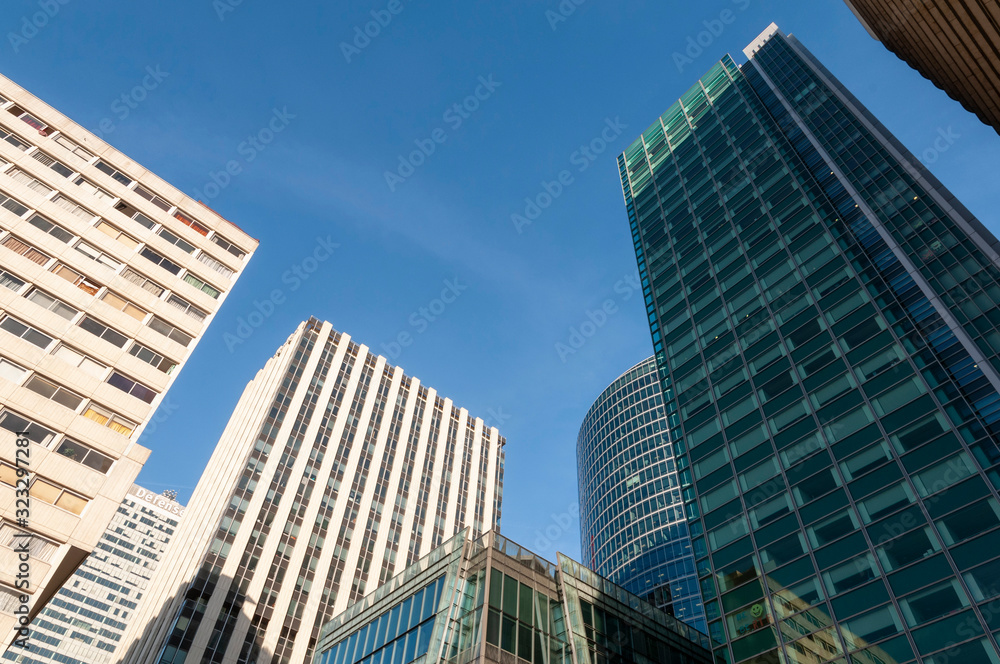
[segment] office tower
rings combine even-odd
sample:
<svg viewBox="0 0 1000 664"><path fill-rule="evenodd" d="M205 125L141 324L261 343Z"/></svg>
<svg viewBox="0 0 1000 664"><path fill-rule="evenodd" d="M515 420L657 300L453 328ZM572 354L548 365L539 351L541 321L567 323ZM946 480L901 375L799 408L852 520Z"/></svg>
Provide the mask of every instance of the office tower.
<svg viewBox="0 0 1000 664"><path fill-rule="evenodd" d="M860 662L997 662L998 650L990 628L997 612L985 608L1000 590L1000 503L997 496L1000 428L1000 275L997 240L796 40L771 26L743 52L750 60L739 68L726 56L619 157L626 203L651 323L651 332L711 635L733 662L815 661L808 652Z"/></svg>
<svg viewBox="0 0 1000 664"><path fill-rule="evenodd" d="M699 630L707 633L707 628L686 519L684 514L654 357L631 368L604 390L587 413L578 435L577 450L581 524L581 542L584 558L594 571Z"/></svg>
<svg viewBox="0 0 1000 664"><path fill-rule="evenodd" d="M7 79L0 76L0 520L0 637L10 644L16 615L33 617L95 547L150 452L136 440L238 278L258 241L174 188ZM27 589L15 574L22 562L30 568ZM30 506L24 506L26 485L30 483ZM28 555L13 551L30 541Z"/></svg>
<svg viewBox="0 0 1000 664"><path fill-rule="evenodd" d="M713 664L707 637L559 553L556 565L491 531L472 541L464 530L323 627L319 650L313 664L456 664L464 662L559 664L636 663Z"/></svg>
<svg viewBox="0 0 1000 664"><path fill-rule="evenodd" d="M11 648L3 655L3 661L19 664L112 664L114 651L161 558L164 547L173 535L185 509L174 500L133 485L119 507L97 547L30 624L32 646L30 650Z"/></svg>
<svg viewBox="0 0 1000 664"><path fill-rule="evenodd" d="M872 36L939 88L1000 133L1000 4L995 0L844 0Z"/></svg>
<svg viewBox="0 0 1000 664"><path fill-rule="evenodd" d="M467 526L477 535L499 526L504 440L497 431L409 376L325 323L312 319L302 324L246 388L189 503L188 512L118 653L123 662L169 664L184 662L310 662L323 623Z"/></svg>

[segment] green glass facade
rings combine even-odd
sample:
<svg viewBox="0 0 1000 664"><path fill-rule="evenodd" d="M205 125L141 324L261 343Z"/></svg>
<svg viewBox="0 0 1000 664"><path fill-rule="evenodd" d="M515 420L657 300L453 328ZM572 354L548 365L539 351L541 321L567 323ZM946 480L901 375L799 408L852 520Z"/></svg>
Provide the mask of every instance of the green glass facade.
<svg viewBox="0 0 1000 664"><path fill-rule="evenodd" d="M731 663L1000 663L1000 558L1000 273L997 240L796 40L771 27L745 52L750 61L740 68L726 56L619 157L622 180L710 634L722 645L715 652Z"/></svg>
<svg viewBox="0 0 1000 664"><path fill-rule="evenodd" d="M327 624L323 629L314 664L468 664L474 662L522 664L714 664L707 637L560 554L557 566L493 532L471 541L464 531Z"/></svg>

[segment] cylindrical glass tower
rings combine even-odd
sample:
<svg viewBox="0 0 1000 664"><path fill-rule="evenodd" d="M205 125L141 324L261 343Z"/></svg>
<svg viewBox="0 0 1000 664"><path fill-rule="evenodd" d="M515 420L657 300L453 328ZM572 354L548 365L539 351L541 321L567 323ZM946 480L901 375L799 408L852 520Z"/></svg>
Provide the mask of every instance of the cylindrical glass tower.
<svg viewBox="0 0 1000 664"><path fill-rule="evenodd" d="M696 575L690 538L680 494L654 358L649 358L627 371L602 392L587 414L580 429L577 448L582 547L586 564L602 575L703 632L708 632Z"/></svg>

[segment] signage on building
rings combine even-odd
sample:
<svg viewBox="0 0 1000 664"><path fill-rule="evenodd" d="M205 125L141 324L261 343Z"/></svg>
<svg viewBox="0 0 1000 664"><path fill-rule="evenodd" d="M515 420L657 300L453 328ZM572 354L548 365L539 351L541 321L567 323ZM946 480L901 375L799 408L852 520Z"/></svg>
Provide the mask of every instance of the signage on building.
<svg viewBox="0 0 1000 664"><path fill-rule="evenodd" d="M133 496L142 501L166 511L179 517L184 515L185 508L174 500L171 500L160 494L154 493L136 485L133 485L128 493Z"/></svg>
<svg viewBox="0 0 1000 664"><path fill-rule="evenodd" d="M770 624L770 618L763 604L759 603L753 605L747 610L741 612L732 617L734 627L737 636L742 636L750 633L767 626Z"/></svg>

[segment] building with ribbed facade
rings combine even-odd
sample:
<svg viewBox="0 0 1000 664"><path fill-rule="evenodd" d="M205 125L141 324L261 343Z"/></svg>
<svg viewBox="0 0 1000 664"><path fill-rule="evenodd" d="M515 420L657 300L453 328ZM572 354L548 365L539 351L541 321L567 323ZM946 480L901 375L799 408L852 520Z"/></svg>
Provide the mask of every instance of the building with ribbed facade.
<svg viewBox="0 0 1000 664"><path fill-rule="evenodd" d="M2 660L16 664L113 664L113 654L147 587L152 574L160 562L164 548L175 532L185 509L177 501L133 484L94 551L30 624L32 647L28 651L18 648L8 649Z"/></svg>
<svg viewBox="0 0 1000 664"><path fill-rule="evenodd" d="M95 547L150 453L136 441L242 272L258 243L243 231L162 180L6 78L0 77L0 635L10 644L14 627L33 617Z"/></svg>
<svg viewBox="0 0 1000 664"><path fill-rule="evenodd" d="M477 418L324 322L312 319L301 324L246 388L188 504L187 513L117 654L124 663L137 664L292 662L311 661L322 624L466 527L478 535L500 526L504 438Z"/></svg>
<svg viewBox="0 0 1000 664"><path fill-rule="evenodd" d="M651 357L628 370L603 391L585 416L577 441L577 466L580 492L581 544L584 558L594 571L648 602L703 632L707 631L687 522L684 513L655 360Z"/></svg>
<svg viewBox="0 0 1000 664"><path fill-rule="evenodd" d="M1000 571L1000 260L998 240L796 40L772 25L743 51L749 62L720 61L619 156L625 201L651 324L651 334L710 635L730 662L995 663L1000 660L995 634Z"/></svg>
<svg viewBox="0 0 1000 664"><path fill-rule="evenodd" d="M844 0L874 38L881 41L887 48L1000 134L1000 4L995 0Z"/></svg>

